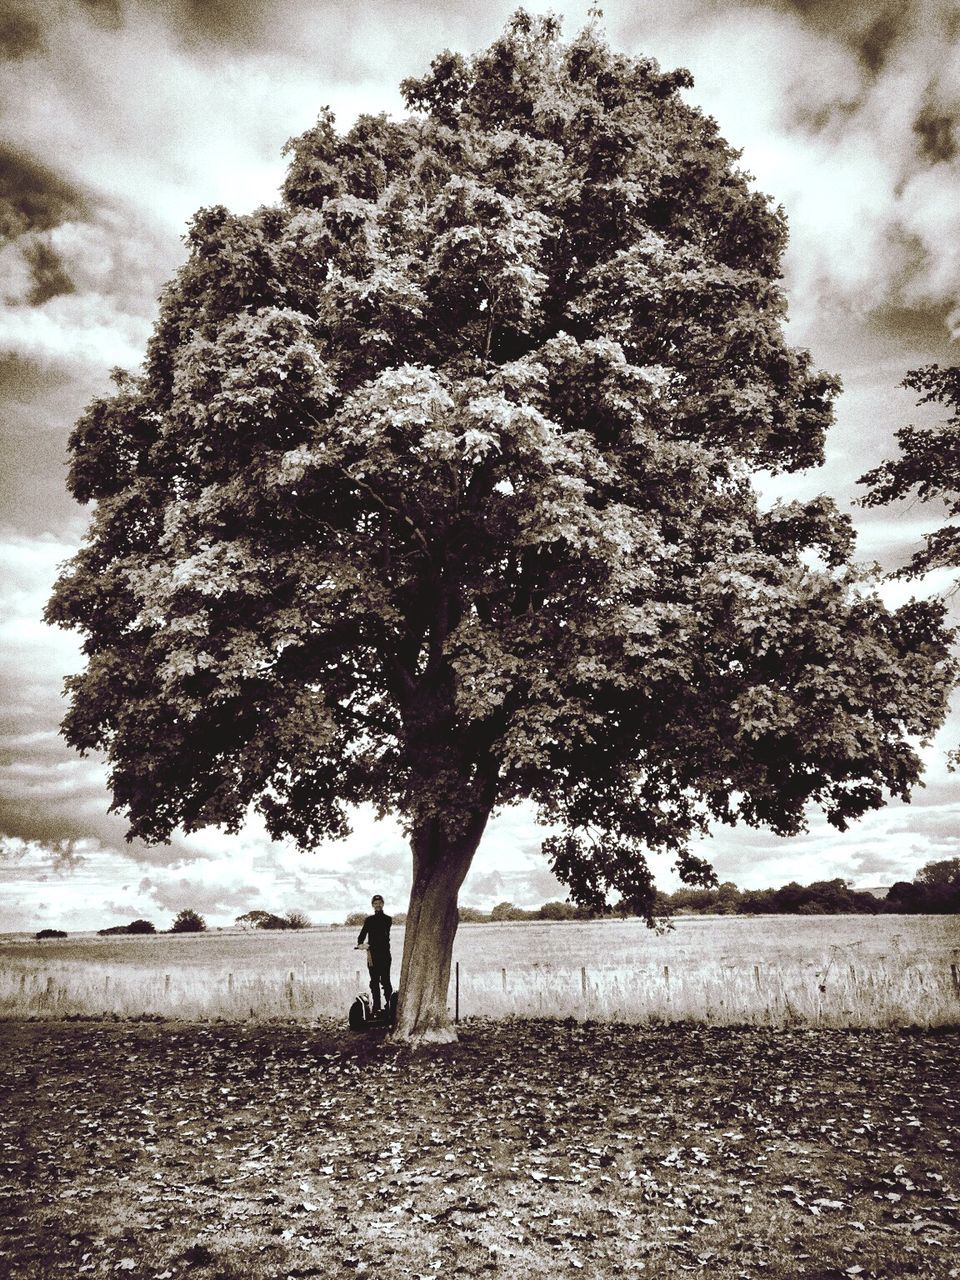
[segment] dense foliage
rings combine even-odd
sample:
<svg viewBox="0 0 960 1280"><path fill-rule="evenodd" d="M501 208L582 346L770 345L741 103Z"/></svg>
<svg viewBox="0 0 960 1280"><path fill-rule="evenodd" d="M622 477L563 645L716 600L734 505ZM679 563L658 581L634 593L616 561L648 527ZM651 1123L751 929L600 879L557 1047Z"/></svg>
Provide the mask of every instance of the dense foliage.
<svg viewBox="0 0 960 1280"><path fill-rule="evenodd" d="M886 902L892 909L908 913L931 914L950 914L960 912L960 858L952 858L929 863L921 869L912 883L900 881L894 884L888 892Z"/></svg>

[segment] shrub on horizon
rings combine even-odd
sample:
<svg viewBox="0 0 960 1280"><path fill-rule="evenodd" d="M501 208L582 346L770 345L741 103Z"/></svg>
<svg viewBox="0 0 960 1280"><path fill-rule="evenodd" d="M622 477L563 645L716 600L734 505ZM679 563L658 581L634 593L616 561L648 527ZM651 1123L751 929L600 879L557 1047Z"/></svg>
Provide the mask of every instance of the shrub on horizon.
<svg viewBox="0 0 960 1280"><path fill-rule="evenodd" d="M192 909L183 909L178 914L169 932L175 933L200 932L207 930L205 919Z"/></svg>

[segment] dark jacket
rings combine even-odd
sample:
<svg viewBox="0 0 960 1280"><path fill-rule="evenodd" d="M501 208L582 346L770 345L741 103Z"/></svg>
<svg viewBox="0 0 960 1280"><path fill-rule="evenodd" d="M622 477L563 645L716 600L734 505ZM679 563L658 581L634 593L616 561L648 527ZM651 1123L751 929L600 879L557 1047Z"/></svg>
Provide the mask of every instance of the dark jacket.
<svg viewBox="0 0 960 1280"><path fill-rule="evenodd" d="M358 945L362 945L366 939L374 958L390 956L390 930L392 923L392 918L385 914L381 913L371 915L366 918L358 938Z"/></svg>

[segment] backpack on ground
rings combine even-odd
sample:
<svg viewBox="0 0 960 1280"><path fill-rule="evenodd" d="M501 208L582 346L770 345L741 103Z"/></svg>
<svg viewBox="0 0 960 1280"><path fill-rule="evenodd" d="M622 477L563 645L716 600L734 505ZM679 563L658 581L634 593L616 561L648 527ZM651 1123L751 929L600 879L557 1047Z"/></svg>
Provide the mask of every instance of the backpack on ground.
<svg viewBox="0 0 960 1280"><path fill-rule="evenodd" d="M355 999L349 1008L348 1019L349 1025L352 1030L361 1031L365 1029L369 1023L371 1015L369 1001L366 995L360 994Z"/></svg>

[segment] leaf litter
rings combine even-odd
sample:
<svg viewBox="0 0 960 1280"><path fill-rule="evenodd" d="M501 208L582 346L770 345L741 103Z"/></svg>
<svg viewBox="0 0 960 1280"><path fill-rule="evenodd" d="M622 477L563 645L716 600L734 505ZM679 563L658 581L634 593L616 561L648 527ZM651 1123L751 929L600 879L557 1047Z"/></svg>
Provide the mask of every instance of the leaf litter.
<svg viewBox="0 0 960 1280"><path fill-rule="evenodd" d="M330 1020L316 1025L136 1022L0 1022L0 1271L25 1280L74 1274L95 1278L127 1274L159 1280L371 1275L407 1277L708 1274L719 1277L959 1277L960 1031L743 1028L475 1019L462 1024L460 1044L410 1055L376 1034L353 1038Z"/></svg>

